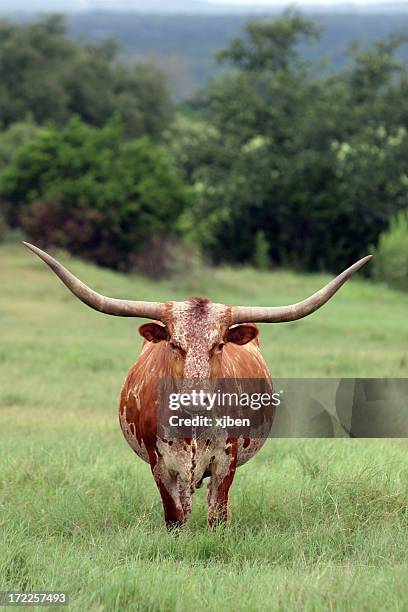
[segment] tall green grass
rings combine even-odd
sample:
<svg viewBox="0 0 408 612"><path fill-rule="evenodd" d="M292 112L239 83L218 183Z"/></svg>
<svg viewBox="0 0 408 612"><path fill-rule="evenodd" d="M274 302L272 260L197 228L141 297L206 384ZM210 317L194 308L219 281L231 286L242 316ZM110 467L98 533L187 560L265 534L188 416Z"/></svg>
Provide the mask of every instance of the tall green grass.
<svg viewBox="0 0 408 612"><path fill-rule="evenodd" d="M191 524L174 534L164 529L161 503L147 465L136 458L123 440L116 418L118 397L126 372L137 357L141 344L136 321L102 316L81 305L37 259L17 244L0 247L0 589L69 590L72 610L180 610L407 610L408 606L408 442L402 440L270 440L256 458L238 471L231 493L231 522L226 530L209 533L206 528L206 488L196 493ZM408 296L356 279L343 288L324 309L304 321L286 325L261 326L261 339L273 376L408 376ZM84 281L105 294L136 299L181 299L190 295L203 295L224 303L268 305L300 300L326 282L328 277L222 269L159 283L100 270L74 260L68 264Z"/></svg>

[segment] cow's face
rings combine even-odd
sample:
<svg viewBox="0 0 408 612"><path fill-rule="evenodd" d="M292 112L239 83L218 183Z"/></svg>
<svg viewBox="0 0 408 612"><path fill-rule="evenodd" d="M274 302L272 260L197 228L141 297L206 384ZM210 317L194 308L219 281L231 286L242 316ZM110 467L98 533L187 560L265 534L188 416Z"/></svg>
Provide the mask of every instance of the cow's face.
<svg viewBox="0 0 408 612"><path fill-rule="evenodd" d="M258 331L255 325L245 324L230 327L231 316L229 307L211 302L204 299L193 298L184 302L167 304L167 324L149 323L138 328L141 334L148 342L166 342L171 360L172 377L193 380L215 378L220 376L223 347L230 342L240 345L246 344L258 336Z"/></svg>

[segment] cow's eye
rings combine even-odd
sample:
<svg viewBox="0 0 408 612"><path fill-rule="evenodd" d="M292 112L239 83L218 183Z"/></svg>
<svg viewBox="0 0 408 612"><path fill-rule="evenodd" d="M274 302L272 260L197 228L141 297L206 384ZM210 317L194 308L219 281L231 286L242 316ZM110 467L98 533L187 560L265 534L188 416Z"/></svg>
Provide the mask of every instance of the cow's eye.
<svg viewBox="0 0 408 612"><path fill-rule="evenodd" d="M178 356L186 357L186 352L182 347L171 341L169 343L172 350L176 351Z"/></svg>

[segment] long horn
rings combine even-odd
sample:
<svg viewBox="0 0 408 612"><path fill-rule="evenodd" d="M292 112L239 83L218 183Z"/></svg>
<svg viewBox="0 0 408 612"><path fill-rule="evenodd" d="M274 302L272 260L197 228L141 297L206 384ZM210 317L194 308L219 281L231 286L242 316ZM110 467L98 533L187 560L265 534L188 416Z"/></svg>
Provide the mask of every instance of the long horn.
<svg viewBox="0 0 408 612"><path fill-rule="evenodd" d="M257 322L274 323L295 321L305 317L313 313L326 303L340 288L346 281L366 263L372 258L372 254L363 258L350 267L330 282L323 288L305 300L295 304L281 307L233 307L232 312L232 319L234 324L241 323Z"/></svg>
<svg viewBox="0 0 408 612"><path fill-rule="evenodd" d="M96 310L105 314L124 317L137 317L161 320L163 305L162 303L124 300L109 298L97 293L88 287L71 273L54 258L34 245L24 242L23 244L40 257L55 273L74 295L87 305Z"/></svg>

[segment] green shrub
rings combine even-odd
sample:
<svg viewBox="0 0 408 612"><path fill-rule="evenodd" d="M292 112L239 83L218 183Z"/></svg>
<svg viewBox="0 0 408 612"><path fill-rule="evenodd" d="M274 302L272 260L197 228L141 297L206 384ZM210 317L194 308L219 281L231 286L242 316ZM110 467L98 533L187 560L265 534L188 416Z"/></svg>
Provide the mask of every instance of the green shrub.
<svg viewBox="0 0 408 612"><path fill-rule="evenodd" d="M259 230L256 235L255 240L254 252L253 257L253 264L256 269L260 270L264 270L268 269L269 265L269 244L266 238L265 234L263 230Z"/></svg>
<svg viewBox="0 0 408 612"><path fill-rule="evenodd" d="M4 241L8 231L8 227L5 220L3 215L0 212L0 242L2 242Z"/></svg>
<svg viewBox="0 0 408 612"><path fill-rule="evenodd" d="M408 212L401 212L391 220L390 228L381 235L376 254L374 265L374 276L379 280L386 281L389 285L398 289L408 291Z"/></svg>
<svg viewBox="0 0 408 612"><path fill-rule="evenodd" d="M23 227L28 237L42 247L53 246L65 248L75 255L83 256L101 265L123 270L134 268L135 257L154 238L178 233L178 218L189 204L190 193L176 173L165 150L147 137L125 141L121 122L115 119L101 129L90 126L75 117L63 129L41 128L35 138L23 144L0 176L0 200L8 214L7 220L11 225Z"/></svg>
<svg viewBox="0 0 408 612"><path fill-rule="evenodd" d="M8 128L0 133L0 168L4 168L12 159L17 149L24 143L35 138L36 134L38 133L39 127L30 117L28 119L14 123Z"/></svg>

